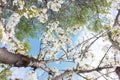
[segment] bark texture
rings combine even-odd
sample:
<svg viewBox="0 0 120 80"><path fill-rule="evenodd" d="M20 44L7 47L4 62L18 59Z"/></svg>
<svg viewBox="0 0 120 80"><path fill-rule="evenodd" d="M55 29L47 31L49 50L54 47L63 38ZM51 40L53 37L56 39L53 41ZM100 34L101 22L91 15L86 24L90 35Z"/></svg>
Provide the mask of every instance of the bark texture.
<svg viewBox="0 0 120 80"><path fill-rule="evenodd" d="M11 52L10 52L5 48L0 48L0 61L1 63L13 65L17 67L25 67L30 66L29 64L32 62L40 62L38 60L34 58L30 58L27 56L26 56L19 54L15 54ZM31 66L32 67L36 67L32 65Z"/></svg>
<svg viewBox="0 0 120 80"><path fill-rule="evenodd" d="M120 67L118 67L120 66L116 67L115 71L119 78L119 80L120 80Z"/></svg>

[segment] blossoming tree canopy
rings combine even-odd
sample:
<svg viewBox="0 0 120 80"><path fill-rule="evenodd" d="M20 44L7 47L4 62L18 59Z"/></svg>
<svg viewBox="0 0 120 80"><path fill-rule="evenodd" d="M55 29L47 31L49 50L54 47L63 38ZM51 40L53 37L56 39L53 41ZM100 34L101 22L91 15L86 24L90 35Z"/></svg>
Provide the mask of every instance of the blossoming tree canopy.
<svg viewBox="0 0 120 80"><path fill-rule="evenodd" d="M0 42L1 46L0 51L1 72L0 79L5 80L12 79L17 79L40 80L41 78L51 80L74 79L74 80L78 79L85 80L91 80L95 79L106 80L118 79L120 77L119 62L120 64L119 58L120 54L119 53L120 47L119 36L120 30L119 32L120 20L120 8L119 1L115 0L102 0L104 1L98 0L1 0L0 3ZM13 78L14 74L12 74L15 72L10 70L15 67L26 67L25 70L29 67L33 68L27 72L28 77L23 78L16 76ZM36 50L34 54L37 54L37 56L31 54L32 47L34 43L30 43L32 39L38 39L40 43L36 43L39 45L38 53ZM42 75L38 75L39 71ZM46 77L42 77L43 74ZM38 67L40 70L37 71Z"/></svg>

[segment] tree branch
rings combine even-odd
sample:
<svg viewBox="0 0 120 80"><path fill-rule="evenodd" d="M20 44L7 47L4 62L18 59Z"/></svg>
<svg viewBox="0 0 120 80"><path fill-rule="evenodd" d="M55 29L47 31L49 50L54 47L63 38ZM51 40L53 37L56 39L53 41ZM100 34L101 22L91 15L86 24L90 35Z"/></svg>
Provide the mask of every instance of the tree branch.
<svg viewBox="0 0 120 80"><path fill-rule="evenodd" d="M5 48L0 48L0 62L4 63L5 64L13 65L17 67L31 67L36 68L34 67L40 68L41 64L42 66L42 61L40 61L34 58L30 58L27 56L25 56L21 54L15 54L11 52L10 52Z"/></svg>
<svg viewBox="0 0 120 80"><path fill-rule="evenodd" d="M120 50L119 44L118 46L116 43L112 38L112 32L110 30L107 34L110 41L115 48L116 46L116 49ZM114 21L113 27L114 27L118 24L118 20L120 13L120 9L118 9L118 12L116 17Z"/></svg>
<svg viewBox="0 0 120 80"><path fill-rule="evenodd" d="M99 71L104 69L113 68L113 66L109 66L105 67L100 67L88 70L68 70L63 73L62 74L57 76L51 79L54 80L61 80L61 79L66 77L74 73L80 74L81 73L87 73L95 71Z"/></svg>
<svg viewBox="0 0 120 80"><path fill-rule="evenodd" d="M116 67L115 71L119 78L119 80L120 80L120 67L118 67L120 66Z"/></svg>
<svg viewBox="0 0 120 80"><path fill-rule="evenodd" d="M107 33L109 39L112 44L116 49L120 50L120 46L117 44L116 43L112 38L112 32L111 31ZM113 27L114 27L119 24L118 21L120 13L120 9L118 9L118 12L114 21ZM119 80L120 80L120 67L116 67L115 71L119 78Z"/></svg>

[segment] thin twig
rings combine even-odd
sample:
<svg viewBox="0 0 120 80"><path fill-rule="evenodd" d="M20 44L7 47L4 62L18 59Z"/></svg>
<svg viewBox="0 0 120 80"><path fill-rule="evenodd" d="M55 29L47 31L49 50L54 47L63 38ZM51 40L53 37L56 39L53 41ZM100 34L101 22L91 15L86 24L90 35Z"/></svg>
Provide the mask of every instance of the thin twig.
<svg viewBox="0 0 120 80"><path fill-rule="evenodd" d="M42 48L42 39L40 40L40 44L39 53L37 59L39 59Z"/></svg>
<svg viewBox="0 0 120 80"><path fill-rule="evenodd" d="M94 80L96 80L104 75L106 75L114 72L116 71L111 71L111 72L103 74L99 76Z"/></svg>
<svg viewBox="0 0 120 80"><path fill-rule="evenodd" d="M105 57L112 46L110 46L104 55L100 61L100 62L98 66L99 67L100 66L102 62Z"/></svg>

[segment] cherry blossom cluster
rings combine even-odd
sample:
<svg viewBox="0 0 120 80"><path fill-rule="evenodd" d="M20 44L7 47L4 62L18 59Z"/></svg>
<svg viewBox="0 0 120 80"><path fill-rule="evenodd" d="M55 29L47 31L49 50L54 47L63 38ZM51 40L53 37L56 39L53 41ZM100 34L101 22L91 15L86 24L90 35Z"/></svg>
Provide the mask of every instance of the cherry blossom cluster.
<svg viewBox="0 0 120 80"><path fill-rule="evenodd" d="M63 4L64 0L52 0L54 1L50 1L47 3L47 7L52 10L55 11L59 11L60 7L61 9L61 4Z"/></svg>
<svg viewBox="0 0 120 80"><path fill-rule="evenodd" d="M56 56L58 52L63 49L66 50L67 50L67 45L70 45L72 41L70 39L63 29L60 27L59 26L59 21L56 21L52 23L47 24L49 25L45 27L47 27L47 31L43 33L43 36L42 41L44 45L44 47L47 47L47 51L45 52L42 53L44 54L48 54L46 55L50 58L56 57L55 54Z"/></svg>
<svg viewBox="0 0 120 80"><path fill-rule="evenodd" d="M61 4L65 1L63 0L58 0L50 1L47 3L47 7L47 8L39 8L38 8L34 5L33 5L28 8L25 7L25 1L23 0L13 0L13 6L18 6L18 10L22 10L21 11L23 10L23 13L21 14L14 12L13 13L8 20L7 24L5 23L5 19L3 19L5 18L1 19L0 24L1 26L0 27L2 34L1 32L2 36L1 43L4 45L8 44L12 42L16 42L13 44L12 43L12 48L16 46L15 44L17 43L17 45L20 45L21 44L20 41L15 38L15 30L14 30L16 25L19 23L21 17L24 16L28 19L34 17L36 17L41 23L45 23L48 19L47 13L47 9L48 7L48 9L52 9L54 11L59 11L60 7L61 9ZM2 0L3 5L4 4L7 4L7 1L6 0ZM39 1L42 2L42 0ZM54 27L56 26L54 25L53 25ZM53 9L54 8L56 9Z"/></svg>

